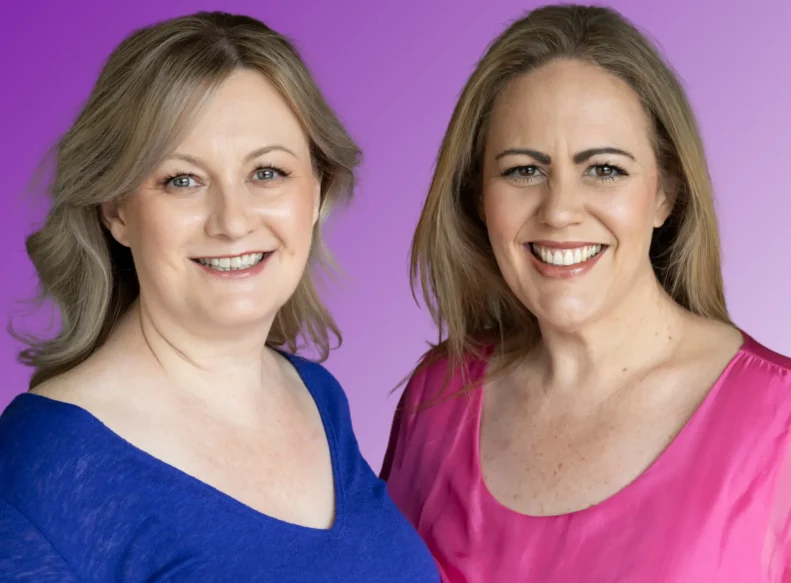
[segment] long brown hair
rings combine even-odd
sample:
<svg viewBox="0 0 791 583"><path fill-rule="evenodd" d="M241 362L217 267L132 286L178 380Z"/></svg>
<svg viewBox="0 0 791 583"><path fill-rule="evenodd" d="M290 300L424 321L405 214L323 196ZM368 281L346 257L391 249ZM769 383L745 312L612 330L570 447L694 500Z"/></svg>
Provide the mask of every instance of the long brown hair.
<svg viewBox="0 0 791 583"><path fill-rule="evenodd" d="M321 177L320 219L314 232L311 262L327 266L319 225L338 201L351 199L360 152L319 91L299 55L288 40L259 21L246 16L203 12L155 24L131 34L110 55L83 110L54 149L55 171L49 193L53 201L44 226L29 236L25 246L38 274L42 299L50 299L60 314L60 330L54 338L40 339L19 335L29 346L20 352L20 361L35 368L30 387L71 369L92 354L106 340L116 322L138 296L139 286L129 250L115 242L100 221L99 205L117 200L136 189L178 142L213 93L234 70L244 68L260 72L278 89L301 123L309 139L314 166ZM340 331L318 296L310 268L306 270L296 292L277 315L266 344L296 351L301 338L317 349L321 360L329 354L331 336L341 343Z"/></svg>
<svg viewBox="0 0 791 583"><path fill-rule="evenodd" d="M424 364L446 357L452 362L448 372L458 369L467 353L479 353L484 344L498 343L498 371L512 365L541 340L536 319L508 288L497 266L485 228L476 209L488 119L498 95L511 80L556 59L581 59L625 81L640 98L654 129L656 154L666 192L675 199L673 211L663 226L654 232L650 253L651 263L661 284L678 304L696 314L728 323L721 271L719 236L713 201L712 185L697 124L680 82L649 40L616 11L607 8L572 5L554 5L537 9L512 24L488 49L468 81L455 108L440 149L434 175L413 240L411 255L411 281L416 298L418 285L438 329L439 339Z"/></svg>

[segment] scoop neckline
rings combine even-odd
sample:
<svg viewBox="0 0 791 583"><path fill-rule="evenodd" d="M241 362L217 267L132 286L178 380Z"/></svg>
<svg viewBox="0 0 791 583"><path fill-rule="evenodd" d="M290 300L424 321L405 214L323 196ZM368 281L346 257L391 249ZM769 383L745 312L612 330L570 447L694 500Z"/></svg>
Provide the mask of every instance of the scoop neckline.
<svg viewBox="0 0 791 583"><path fill-rule="evenodd" d="M538 521L547 521L567 519L599 514L633 495L636 490L658 470L679 446L680 442L686 441L685 437L692 432L712 406L732 368L740 361L756 342L744 331L739 330L744 340L740 347L727 363L714 382L705 397L672 440L668 444L639 475L619 489L597 503L587 507L559 514L539 515L524 513L511 508L498 500L490 490L483 476L480 447L484 384L480 383L478 387L473 421L474 441L473 463L476 484L483 492L488 503L499 510L515 516L523 520ZM490 346L481 362L476 378L471 381L476 382L484 377L488 368L494 346Z"/></svg>
<svg viewBox="0 0 791 583"><path fill-rule="evenodd" d="M31 402L61 409L76 415L100 431L116 444L126 450L134 457L169 474L188 488L198 491L214 500L234 513L242 513L255 521L262 521L292 532L321 537L338 538L345 529L347 516L336 433L324 407L324 401L314 388L310 371L304 369L305 364L300 357L280 351L276 351L293 366L312 398L320 416L328 446L333 477L334 495L334 516L332 524L329 528L319 528L302 525L278 518L254 508L198 478L158 458L135 445L111 429L92 413L79 405L28 392L18 395L15 400Z"/></svg>

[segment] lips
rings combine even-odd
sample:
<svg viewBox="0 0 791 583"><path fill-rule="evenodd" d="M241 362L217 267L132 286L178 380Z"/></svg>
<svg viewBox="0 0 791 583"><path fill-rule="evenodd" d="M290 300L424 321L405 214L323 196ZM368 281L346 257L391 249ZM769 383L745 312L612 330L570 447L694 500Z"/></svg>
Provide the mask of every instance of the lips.
<svg viewBox="0 0 791 583"><path fill-rule="evenodd" d="M569 279L584 275L593 268L593 267L606 252L610 246L599 243L587 242L568 242L536 241L525 245L525 249L529 253L530 261L540 275L550 279Z"/></svg>

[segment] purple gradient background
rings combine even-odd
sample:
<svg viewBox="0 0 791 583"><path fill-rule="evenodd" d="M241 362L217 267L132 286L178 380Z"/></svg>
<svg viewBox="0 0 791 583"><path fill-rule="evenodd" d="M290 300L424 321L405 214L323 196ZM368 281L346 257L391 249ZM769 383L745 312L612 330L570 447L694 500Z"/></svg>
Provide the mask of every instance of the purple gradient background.
<svg viewBox="0 0 791 583"><path fill-rule="evenodd" d="M23 197L40 157L76 115L109 51L129 32L154 21L202 9L219 9L253 15L294 39L326 95L366 154L355 203L332 218L328 228L328 242L347 275L325 295L346 336L343 347L332 355L327 365L347 389L361 450L372 465L378 467L385 448L395 398L388 393L409 370L434 334L426 313L414 303L408 286L407 253L440 141L460 89L487 44L512 19L540 4L531 0L401 0L394 2L363 0L292 0L275 2L214 0L137 0L133 2L7 2L0 10L5 33L0 37L0 104L0 159L3 163L0 244L4 253L0 302L0 315L5 321L35 289L35 279L24 249L24 238L45 208ZM716 1L664 0L623 0L610 3L656 39L684 82L701 124L716 188L722 233L727 296L733 317L747 332L777 351L791 354L791 188L791 33L791 4L788 0ZM27 386L29 372L14 360L18 346L6 333L0 338L0 409Z"/></svg>

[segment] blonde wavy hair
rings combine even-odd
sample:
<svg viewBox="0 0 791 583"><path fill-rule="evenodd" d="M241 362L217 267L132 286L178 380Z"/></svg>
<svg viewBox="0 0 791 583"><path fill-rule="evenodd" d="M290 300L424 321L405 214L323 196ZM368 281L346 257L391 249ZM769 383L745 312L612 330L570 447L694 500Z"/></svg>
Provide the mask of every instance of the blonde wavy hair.
<svg viewBox="0 0 791 583"><path fill-rule="evenodd" d="M337 202L351 199L360 152L316 86L300 56L288 40L259 21L249 17L218 12L203 12L166 21L135 31L119 45L109 57L84 108L52 152L55 160L54 177L48 191L53 202L43 227L28 237L26 247L40 279L40 300L50 300L60 315L60 330L54 338L41 339L14 333L28 345L18 356L21 362L34 368L30 388L77 366L105 342L119 317L127 311L140 292L130 251L114 241L100 220L100 204L115 201L134 191L176 146L213 93L231 73L240 68L258 71L278 89L301 123L309 139L314 166L321 179L320 219L315 228L310 261L326 268L328 256L322 245L320 225ZM340 345L341 333L318 296L311 269L307 269L294 295L277 314L266 344L296 352L302 339L316 349L322 361L328 356L332 335Z"/></svg>
<svg viewBox="0 0 791 583"><path fill-rule="evenodd" d="M723 289L718 228L714 208L712 186L697 124L680 82L649 40L621 15L609 8L554 4L534 10L507 28L490 46L463 89L442 142L429 191L412 243L410 272L413 292L417 298L419 285L440 337L422 365L444 358L450 359L449 373L458 369L467 353L479 354L486 344L498 344L498 372L515 363L541 341L537 320L509 289L500 272L477 208L487 123L497 96L510 81L556 59L581 59L626 82L640 98L654 130L656 154L666 192L676 200L670 218L653 235L649 257L659 281L674 300L692 313L729 323Z"/></svg>

